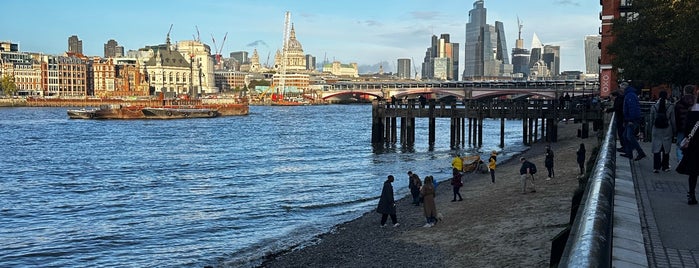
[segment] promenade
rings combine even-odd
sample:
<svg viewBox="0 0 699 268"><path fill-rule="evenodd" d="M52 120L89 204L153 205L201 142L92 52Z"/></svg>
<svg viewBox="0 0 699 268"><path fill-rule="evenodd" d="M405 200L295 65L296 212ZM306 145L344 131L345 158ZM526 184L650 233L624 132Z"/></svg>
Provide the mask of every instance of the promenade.
<svg viewBox="0 0 699 268"><path fill-rule="evenodd" d="M674 169L677 163L674 144L672 149L670 162L671 170L666 172L653 173L653 157L651 149L652 143L642 141L641 146L648 156L640 161L634 161L617 155L617 174L614 217L613 262L613 267L699 267L699 206L687 204L686 194L688 190L686 175L678 174ZM637 206L633 206L634 200Z"/></svg>

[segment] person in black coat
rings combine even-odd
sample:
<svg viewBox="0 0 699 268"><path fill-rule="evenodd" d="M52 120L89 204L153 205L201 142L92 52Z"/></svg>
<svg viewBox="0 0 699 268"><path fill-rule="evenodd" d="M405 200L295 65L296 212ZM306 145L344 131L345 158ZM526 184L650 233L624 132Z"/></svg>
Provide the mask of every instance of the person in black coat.
<svg viewBox="0 0 699 268"><path fill-rule="evenodd" d="M608 114L614 112L614 117L616 121L617 136L622 148L618 148L617 151L621 152L625 152L624 147L624 128L625 130L623 115L623 111L624 99L623 94L620 94L617 90L611 94L614 102L612 107L605 110Z"/></svg>
<svg viewBox="0 0 699 268"><path fill-rule="evenodd" d="M384 227L388 217L390 215L394 227L398 227L399 225L396 214L396 205L394 197L393 188L391 183L395 180L393 175L388 175L387 180L384 182L381 196L376 211L382 215L381 222L381 227Z"/></svg>
<svg viewBox="0 0 699 268"><path fill-rule="evenodd" d="M584 164L586 156L586 151L584 143L580 143L580 146L577 152L576 153L576 159L580 169L580 175L583 175L584 173Z"/></svg>
<svg viewBox="0 0 699 268"><path fill-rule="evenodd" d="M693 205L697 204L697 198L696 200L695 190L697 183L697 179L699 175L699 156L699 134L699 130L697 130L692 134L692 131L699 120L699 98L697 98L695 103L687 114L683 131L687 133L687 137L692 136L688 147L682 150L683 156L676 169L677 173L688 175L688 182L689 190L687 196L689 205Z"/></svg>

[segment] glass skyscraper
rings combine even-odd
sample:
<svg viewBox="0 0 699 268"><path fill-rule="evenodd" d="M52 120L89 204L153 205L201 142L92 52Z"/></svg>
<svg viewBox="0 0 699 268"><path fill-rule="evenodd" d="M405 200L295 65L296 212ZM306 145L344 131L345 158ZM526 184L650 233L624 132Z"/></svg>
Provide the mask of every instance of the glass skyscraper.
<svg viewBox="0 0 699 268"><path fill-rule="evenodd" d="M506 76L510 76L512 72L512 65L509 64L509 60L504 30L504 26L502 22L496 21L495 26L486 24L487 11L484 7L484 0L476 0L473 5L473 9L469 11L469 21L466 25L465 38L465 52L463 80L476 80L489 79Z"/></svg>

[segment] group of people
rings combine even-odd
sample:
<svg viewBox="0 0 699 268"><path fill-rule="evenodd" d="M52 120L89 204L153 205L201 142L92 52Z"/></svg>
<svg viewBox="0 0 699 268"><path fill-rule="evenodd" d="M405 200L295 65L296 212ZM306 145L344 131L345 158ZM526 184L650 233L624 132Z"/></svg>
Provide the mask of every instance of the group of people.
<svg viewBox="0 0 699 268"><path fill-rule="evenodd" d="M670 171L670 154L674 138L677 143L676 156L679 163L676 169L679 173L688 175L689 190L687 196L689 205L697 204L695 193L696 184L699 173L699 166L695 165L699 162L699 143L692 133L697 131L695 127L699 119L699 95L695 86L687 85L682 90L682 96L675 102L669 99L667 91L660 91L658 100L651 107L649 124L651 128L653 163L653 172ZM617 132L621 147L616 150L623 153L620 155L638 161L647 156L640 146L637 136L643 119L637 89L623 81L620 85L620 91L611 93L615 103L612 108L607 109L607 112L615 112ZM688 148L682 149L681 143L685 137L691 137Z"/></svg>
<svg viewBox="0 0 699 268"><path fill-rule="evenodd" d="M426 224L422 227L431 227L435 225L437 221L437 212L435 200L436 187L437 183L432 176L426 176L423 183L417 174L413 173L412 171L408 171L409 188L413 199L412 204L416 206L423 204L424 215L426 219ZM385 227L389 215L395 228L401 224L397 221L396 210L396 203L393 194L393 190L392 183L395 179L393 175L388 175L387 180L384 182L381 196L376 211L382 215L381 222L381 227Z"/></svg>

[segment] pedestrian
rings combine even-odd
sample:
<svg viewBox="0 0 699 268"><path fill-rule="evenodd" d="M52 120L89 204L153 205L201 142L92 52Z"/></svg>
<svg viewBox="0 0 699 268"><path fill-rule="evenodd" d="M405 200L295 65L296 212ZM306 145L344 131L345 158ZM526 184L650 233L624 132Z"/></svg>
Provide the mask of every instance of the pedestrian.
<svg viewBox="0 0 699 268"><path fill-rule="evenodd" d="M463 171L463 161L459 153L456 153L454 158L452 160L452 168L456 169L460 172Z"/></svg>
<svg viewBox="0 0 699 268"><path fill-rule="evenodd" d="M580 175L583 175L584 173L584 167L586 151L584 143L580 143L580 146L576 153L577 158L576 159L580 169Z"/></svg>
<svg viewBox="0 0 699 268"><path fill-rule="evenodd" d="M493 150L491 153L489 160L488 167L490 173L491 179L491 183L495 183L495 173L497 157L497 151Z"/></svg>
<svg viewBox="0 0 699 268"><path fill-rule="evenodd" d="M408 171L409 183L409 187L413 200L412 204L416 206L420 206L420 187L422 186L422 182L417 174L412 173L412 171Z"/></svg>
<svg viewBox="0 0 699 268"><path fill-rule="evenodd" d="M652 141L653 163L653 172L657 173L661 170L666 171L670 171L669 160L673 136L676 131L674 108L674 104L667 100L667 92L662 90L659 94L659 99L651 108Z"/></svg>
<svg viewBox="0 0 699 268"><path fill-rule="evenodd" d="M608 113L614 113L615 123L616 128L617 132L617 137L621 146L622 147L615 149L619 152L625 152L624 139L624 131L625 127L623 114L624 102L623 91L617 90L611 94L613 99L613 107L608 108L606 111Z"/></svg>
<svg viewBox="0 0 699 268"><path fill-rule="evenodd" d="M458 201L463 201L463 199L459 191L463 184L461 172L460 173L457 169L453 169L453 175L451 180L451 184L453 187L453 198L451 202L454 202L458 200L456 198L458 194L458 198L459 197Z"/></svg>
<svg viewBox="0 0 699 268"><path fill-rule="evenodd" d="M625 153L620 155L632 159L637 161L647 157L637 140L636 134L639 130L642 118L641 116L640 103L636 90L633 86L630 86L627 82L623 82L620 87L624 90L624 106L623 110L624 114L625 128L624 134L625 140L624 149L625 147ZM634 158L633 150L637 150L637 156Z"/></svg>
<svg viewBox="0 0 699 268"><path fill-rule="evenodd" d="M531 185L532 190L531 191L532 193L536 192L534 183L533 170L533 165L531 162L527 161L525 157L520 157L520 161L522 164L520 168L520 178L522 185L522 194L526 194L527 184L527 180L529 180Z"/></svg>
<svg viewBox="0 0 699 268"><path fill-rule="evenodd" d="M433 182L434 180L432 176L426 176L424 180L424 184L421 189L421 196L423 197L424 203L423 205L424 213L426 220L426 224L422 227L433 227L436 223L437 217L437 213L435 201L435 190Z"/></svg>
<svg viewBox="0 0 699 268"><path fill-rule="evenodd" d="M695 102L695 86L691 85L686 85L683 89L683 95L675 104L674 112L675 116L676 134L677 148L680 148L680 143L684 138L687 133L684 132L684 128L687 115L689 111ZM677 149L676 153L678 163L682 159L683 155L682 150Z"/></svg>
<svg viewBox="0 0 699 268"><path fill-rule="evenodd" d="M546 145L545 148L546 148L545 155L545 159L544 163L546 168L548 172L548 176L546 180L550 180L554 178L554 169L553 171L554 163L554 154L550 147L550 145Z"/></svg>
<svg viewBox="0 0 699 268"><path fill-rule="evenodd" d="M395 180L393 175L388 175L387 180L384 182L380 199L376 211L382 215L381 222L381 227L385 227L388 216L390 216L394 227L397 227L401 224L397 221L396 210L396 203L394 197L393 188L391 183Z"/></svg>
<svg viewBox="0 0 699 268"><path fill-rule="evenodd" d="M699 128L699 98L695 97L695 103L688 112L683 130L687 133L687 137L690 141L688 147L683 149L683 156L675 171L681 174L688 175L688 184L689 190L687 196L689 205L693 205L697 204L697 198L696 200L695 190L699 173L699 153L699 134L697 128Z"/></svg>

